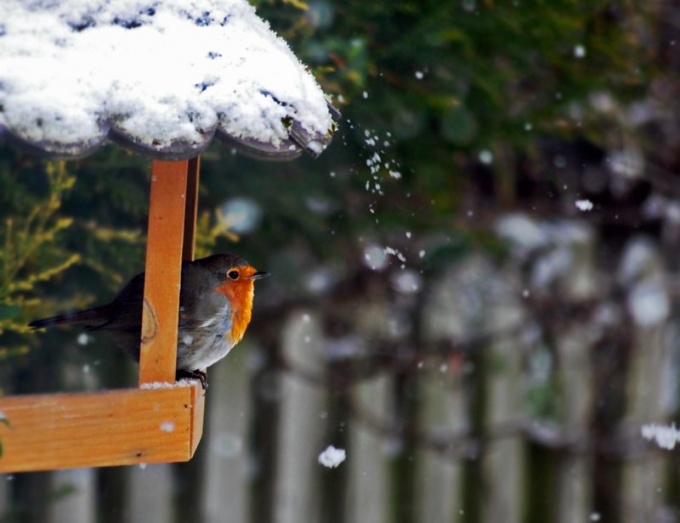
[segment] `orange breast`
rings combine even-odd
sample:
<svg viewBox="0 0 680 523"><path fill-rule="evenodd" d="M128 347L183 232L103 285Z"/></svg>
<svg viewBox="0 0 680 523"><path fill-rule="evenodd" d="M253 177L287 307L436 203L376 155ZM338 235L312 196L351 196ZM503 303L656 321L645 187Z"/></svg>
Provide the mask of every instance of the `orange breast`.
<svg viewBox="0 0 680 523"><path fill-rule="evenodd" d="M227 297L231 306L232 329L230 333L226 333L226 337L232 346L239 342L243 337L252 317L252 308L254 293L254 281L245 279L238 281L227 281L222 285L214 289Z"/></svg>

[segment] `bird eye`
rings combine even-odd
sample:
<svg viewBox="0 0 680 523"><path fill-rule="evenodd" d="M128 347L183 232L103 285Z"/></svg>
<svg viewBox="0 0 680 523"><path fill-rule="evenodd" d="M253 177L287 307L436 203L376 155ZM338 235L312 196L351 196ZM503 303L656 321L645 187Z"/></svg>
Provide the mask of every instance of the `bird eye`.
<svg viewBox="0 0 680 523"><path fill-rule="evenodd" d="M235 280L239 278L239 272L235 270L232 270L228 272L227 275L230 279Z"/></svg>

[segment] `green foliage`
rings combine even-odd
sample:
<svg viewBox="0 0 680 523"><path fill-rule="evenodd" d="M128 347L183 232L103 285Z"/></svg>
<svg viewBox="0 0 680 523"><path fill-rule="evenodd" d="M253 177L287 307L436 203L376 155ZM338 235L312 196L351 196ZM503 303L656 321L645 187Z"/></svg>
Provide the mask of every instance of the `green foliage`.
<svg viewBox="0 0 680 523"><path fill-rule="evenodd" d="M64 161L55 163L45 163L43 171L46 183L46 189L43 195L33 195L27 186L11 188L20 203L12 215L4 217L3 226L0 230L0 268L2 276L0 283L0 335L5 331L24 333L30 331L24 322L18 320L23 309L36 305L36 300L27 298L39 282L47 281L64 271L79 260L78 254L68 252L58 241L59 235L73 224L72 219L58 215L64 196L73 186L75 178L67 172Z"/></svg>
<svg viewBox="0 0 680 523"><path fill-rule="evenodd" d="M611 140L612 118L592 108L593 97L605 93L621 106L644 95L655 64L650 59L648 5L638 0L616 3L604 0L590 2L530 0L499 2L478 0L448 1L343 2L315 0L303 12L280 2L257 2L259 12L282 34L305 63L309 64L343 113L343 122L333 145L312 168L318 173L304 182L307 195L311 192L346 209L359 208L346 232L354 237L373 227L376 216L381 222L380 229L399 228L399 220L386 227L385 217L408 206L416 215L401 212L401 226L413 229L414 220L428 229L440 227L456 228L451 219L467 189L482 150L490 160L487 168L500 188L501 201L514 202L514 172L523 158L535 158L539 140L546 136L587 137L597 143ZM375 151L382 157L376 177L385 197L368 195L364 185L374 177L366 161ZM388 161L397 166L403 178L394 183L384 165ZM305 234L312 234L321 224L316 219L308 220ZM367 145L367 134L379 137L377 145ZM323 174L331 171L340 174L334 180ZM260 190L264 192L267 181L261 181ZM326 224L338 215L329 214Z"/></svg>
<svg viewBox="0 0 680 523"><path fill-rule="evenodd" d="M213 214L207 211L202 212L197 220L196 229L195 258L202 258L210 255L216 252L216 246L221 238L225 238L233 242L238 242L240 238L239 235L230 230L231 225L228 220L218 208ZM214 215L214 219L210 218Z"/></svg>
<svg viewBox="0 0 680 523"><path fill-rule="evenodd" d="M143 269L144 229L146 225L148 189L148 160L115 148L107 148L83 162L47 162L24 155L4 146L0 152L0 358L26 353L39 339L26 325L33 319L67 309L83 307L119 289L124 280Z"/></svg>
<svg viewBox="0 0 680 523"><path fill-rule="evenodd" d="M76 163L71 168L78 180L63 209L75 220L71 232L67 237L69 247L81 254L82 266L63 283L75 297L83 286L96 290L112 293L119 289L122 283L134 274L143 270L145 237L147 222L150 169L150 160L138 154L133 154L115 146L111 146L99 151L94 155Z"/></svg>

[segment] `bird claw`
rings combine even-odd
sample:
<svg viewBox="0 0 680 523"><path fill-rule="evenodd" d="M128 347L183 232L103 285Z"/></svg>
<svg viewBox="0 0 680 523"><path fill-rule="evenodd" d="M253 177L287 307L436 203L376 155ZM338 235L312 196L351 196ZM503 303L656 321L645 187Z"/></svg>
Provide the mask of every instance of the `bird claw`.
<svg viewBox="0 0 680 523"><path fill-rule="evenodd" d="M191 379L195 379L199 380L204 391L204 395L207 390L208 386L207 379L207 375L205 371L197 370L190 371L179 369L176 374L176 381L185 378Z"/></svg>

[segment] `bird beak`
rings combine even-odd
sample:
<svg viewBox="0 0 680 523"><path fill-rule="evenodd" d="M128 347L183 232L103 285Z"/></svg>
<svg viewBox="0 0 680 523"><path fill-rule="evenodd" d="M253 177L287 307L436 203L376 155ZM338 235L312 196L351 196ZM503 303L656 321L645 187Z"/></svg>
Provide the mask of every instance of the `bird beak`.
<svg viewBox="0 0 680 523"><path fill-rule="evenodd" d="M270 273L262 271L257 271L259 272L256 272L252 275L250 277L251 280L256 280L265 278L270 276Z"/></svg>

